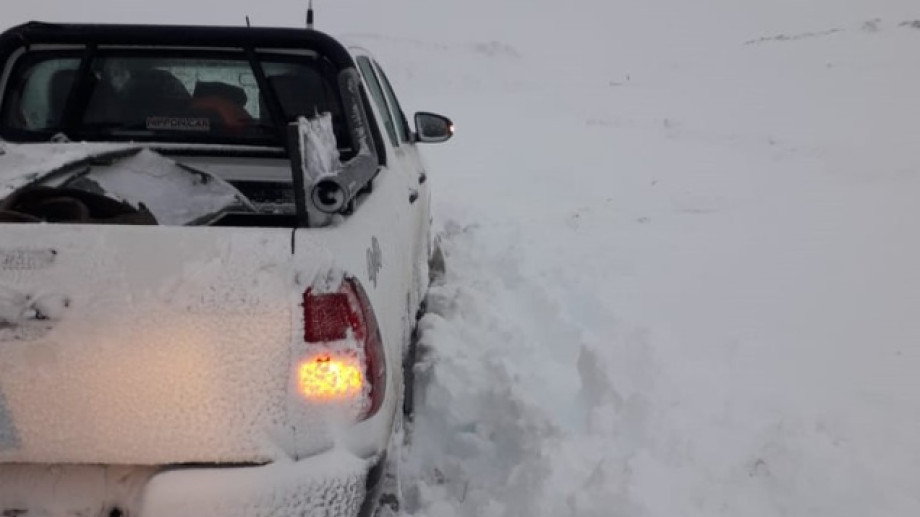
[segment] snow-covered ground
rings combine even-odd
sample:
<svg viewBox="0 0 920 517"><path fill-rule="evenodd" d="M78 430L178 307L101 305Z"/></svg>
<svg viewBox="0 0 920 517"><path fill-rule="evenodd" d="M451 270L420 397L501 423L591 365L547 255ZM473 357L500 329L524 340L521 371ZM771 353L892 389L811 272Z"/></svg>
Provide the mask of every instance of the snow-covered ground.
<svg viewBox="0 0 920 517"><path fill-rule="evenodd" d="M380 55L412 108L442 110L457 119L457 140L429 154L449 274L431 293L431 314L422 322L427 350L424 398L405 469L416 482L417 514L431 516L688 516L739 515L912 516L920 512L920 246L915 235L920 179L920 33L910 22L920 17L920 7L872 2L742 2L577 3L531 1L423 6L409 1L395 4L424 12L422 28L376 29L360 38Z"/></svg>
<svg viewBox="0 0 920 517"><path fill-rule="evenodd" d="M527 1L317 0L319 27L366 45L381 58L408 111L427 109L453 116L459 133L450 144L426 148L449 273L431 292L430 313L423 321L425 356L414 442L401 463L409 499L403 513L432 517L475 516L915 516L920 514L920 249L916 230L920 212L920 9L915 0L719 0ZM134 21L235 22L248 12L258 24L294 24L301 2L286 1L256 13L237 0L219 12L181 11L177 0L150 3L83 0L83 10L40 0L7 13L8 24L31 18Z"/></svg>

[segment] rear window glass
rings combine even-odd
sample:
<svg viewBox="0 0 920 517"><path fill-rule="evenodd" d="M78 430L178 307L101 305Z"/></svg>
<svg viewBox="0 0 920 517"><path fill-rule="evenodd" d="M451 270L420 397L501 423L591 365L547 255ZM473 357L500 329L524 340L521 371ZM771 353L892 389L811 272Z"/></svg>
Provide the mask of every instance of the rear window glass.
<svg viewBox="0 0 920 517"><path fill-rule="evenodd" d="M249 60L243 55L192 55L189 51L174 55L164 51L136 54L100 53L87 61L78 53L74 55L36 51L20 59L8 82L0 115L0 131L8 140L41 140L62 132L72 140L144 140L198 143L224 143L279 146L284 135L282 125L300 116L326 112L332 113L341 147L347 147L347 138L335 73L324 59L309 56L261 58L258 64L279 105L284 121L276 121Z"/></svg>
<svg viewBox="0 0 920 517"><path fill-rule="evenodd" d="M73 80L80 63L80 58L33 59L24 63L27 73L18 76L11 80L12 86L3 119L5 124L15 128L25 128L39 130L57 127L60 123L66 96L73 84Z"/></svg>
<svg viewBox="0 0 920 517"><path fill-rule="evenodd" d="M366 57L361 56L357 58L357 63L370 89L371 96L379 110L391 142L395 146L399 145L394 125L389 108L385 99L384 93L369 61Z"/></svg>

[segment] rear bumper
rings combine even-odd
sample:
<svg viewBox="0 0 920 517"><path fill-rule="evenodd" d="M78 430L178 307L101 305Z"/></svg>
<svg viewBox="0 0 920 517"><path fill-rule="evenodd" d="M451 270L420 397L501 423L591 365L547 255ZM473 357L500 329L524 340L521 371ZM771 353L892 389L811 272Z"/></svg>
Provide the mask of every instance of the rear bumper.
<svg viewBox="0 0 920 517"><path fill-rule="evenodd" d="M156 470L149 467L15 465L0 465L0 515L82 515L93 516L128 515L144 517L252 517L286 515L357 517L366 497L368 473L375 462L358 458L346 452L332 451L298 461L280 462L259 466L215 467L184 467Z"/></svg>

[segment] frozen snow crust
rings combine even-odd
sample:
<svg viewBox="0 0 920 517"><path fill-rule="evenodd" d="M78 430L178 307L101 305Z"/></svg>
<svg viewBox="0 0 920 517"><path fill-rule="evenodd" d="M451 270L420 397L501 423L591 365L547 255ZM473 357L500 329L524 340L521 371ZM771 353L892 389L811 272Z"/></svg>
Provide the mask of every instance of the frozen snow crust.
<svg viewBox="0 0 920 517"><path fill-rule="evenodd" d="M16 190L37 180L49 172L74 162L107 152L122 150L127 151L138 147L132 144L114 144L106 143L53 145L55 144L33 145L23 145L0 142L0 198L4 198Z"/></svg>
<svg viewBox="0 0 920 517"><path fill-rule="evenodd" d="M369 467L368 462L341 451L332 451L300 462L283 461L261 467L245 468L177 470L155 476L146 487L142 500L141 517L265 517L289 515L356 517L364 499L366 475Z"/></svg>
<svg viewBox="0 0 920 517"><path fill-rule="evenodd" d="M360 460L345 452L335 450L300 461L281 460L270 465L216 468L176 468L162 471L149 467L74 465L16 465L0 464L0 512L12 512L18 509L28 509L28 516L85 515L109 515L112 510L142 517L263 517L283 515L326 515L340 517L355 517L365 496L365 481L370 461Z"/></svg>
<svg viewBox="0 0 920 517"><path fill-rule="evenodd" d="M289 230L41 225L5 225L3 235L10 240L0 244L0 311L15 315L0 330L0 462L159 464L199 462L260 462L318 451L332 446L331 430L310 428L309 422L317 416L299 400L291 400L295 355L304 351L291 345L302 340L302 317L293 312L304 286L297 286L296 278L312 279L315 273L307 268L330 263L319 247L300 255L304 263L293 267Z"/></svg>

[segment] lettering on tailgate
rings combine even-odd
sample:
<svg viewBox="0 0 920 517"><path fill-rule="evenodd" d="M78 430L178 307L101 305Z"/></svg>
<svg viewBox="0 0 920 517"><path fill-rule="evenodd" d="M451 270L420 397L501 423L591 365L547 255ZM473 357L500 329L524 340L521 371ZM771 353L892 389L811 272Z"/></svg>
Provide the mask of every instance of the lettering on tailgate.
<svg viewBox="0 0 920 517"><path fill-rule="evenodd" d="M45 269L51 266L54 262L57 256L57 251L50 249L22 249L0 248L0 270L34 270Z"/></svg>

